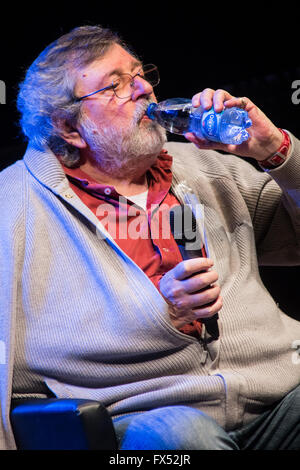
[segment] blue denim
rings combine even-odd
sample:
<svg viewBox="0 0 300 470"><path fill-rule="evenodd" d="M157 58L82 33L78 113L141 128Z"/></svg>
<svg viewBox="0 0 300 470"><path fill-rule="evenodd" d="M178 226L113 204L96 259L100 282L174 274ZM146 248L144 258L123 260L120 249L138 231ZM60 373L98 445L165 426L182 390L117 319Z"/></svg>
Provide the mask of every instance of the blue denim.
<svg viewBox="0 0 300 470"><path fill-rule="evenodd" d="M186 406L170 406L154 409L149 411L116 418L114 424L121 450L200 450L223 449L229 450L233 448L238 449L237 445L231 439L227 433L211 418L207 415L199 410Z"/></svg>
<svg viewBox="0 0 300 470"><path fill-rule="evenodd" d="M120 450L251 450L300 450L300 385L283 399L247 425L237 430L228 433L210 417L201 411L188 406L170 406L158 408L152 410L119 417L113 420Z"/></svg>

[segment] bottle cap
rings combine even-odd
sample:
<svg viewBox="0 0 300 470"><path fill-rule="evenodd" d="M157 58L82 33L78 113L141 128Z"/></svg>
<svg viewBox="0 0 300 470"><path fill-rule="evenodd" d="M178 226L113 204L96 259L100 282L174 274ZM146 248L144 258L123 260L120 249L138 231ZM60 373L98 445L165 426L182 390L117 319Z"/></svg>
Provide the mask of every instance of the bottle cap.
<svg viewBox="0 0 300 470"><path fill-rule="evenodd" d="M156 109L157 105L158 104L154 102L152 103L148 106L148 107L146 111L147 116L151 119L153 120L154 118L154 110Z"/></svg>

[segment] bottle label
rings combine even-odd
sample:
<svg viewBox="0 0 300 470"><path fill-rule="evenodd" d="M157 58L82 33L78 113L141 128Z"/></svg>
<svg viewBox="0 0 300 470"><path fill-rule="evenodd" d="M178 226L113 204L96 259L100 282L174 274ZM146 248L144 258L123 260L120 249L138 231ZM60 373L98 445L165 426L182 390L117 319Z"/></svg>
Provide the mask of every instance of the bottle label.
<svg viewBox="0 0 300 470"><path fill-rule="evenodd" d="M220 139L220 126L219 126L222 113L223 112L217 113L216 114L213 108L211 108L211 109L203 113L202 120L202 126L201 130L203 134L203 136L209 140L219 141Z"/></svg>

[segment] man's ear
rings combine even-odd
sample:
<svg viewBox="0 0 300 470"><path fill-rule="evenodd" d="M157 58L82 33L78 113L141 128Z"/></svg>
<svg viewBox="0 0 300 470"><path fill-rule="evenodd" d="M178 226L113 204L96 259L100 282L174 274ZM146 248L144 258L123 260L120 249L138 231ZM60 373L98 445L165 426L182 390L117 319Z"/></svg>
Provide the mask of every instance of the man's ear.
<svg viewBox="0 0 300 470"><path fill-rule="evenodd" d="M57 128L60 129L60 136L69 144L80 149L86 148L87 146L86 142L85 141L81 135L78 129L73 126L69 121L63 118L54 118L55 122Z"/></svg>

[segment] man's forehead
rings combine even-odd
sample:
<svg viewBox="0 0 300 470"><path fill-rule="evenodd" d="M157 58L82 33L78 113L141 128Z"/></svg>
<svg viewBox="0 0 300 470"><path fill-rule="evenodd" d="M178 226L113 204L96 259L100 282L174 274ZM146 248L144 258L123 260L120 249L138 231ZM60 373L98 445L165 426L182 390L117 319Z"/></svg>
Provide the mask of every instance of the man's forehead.
<svg viewBox="0 0 300 470"><path fill-rule="evenodd" d="M140 61L119 45L115 44L109 48L105 55L99 57L85 67L80 70L79 78L86 79L89 77L93 77L94 74L104 79L116 73L123 73L130 72L134 70L138 67L142 65Z"/></svg>

